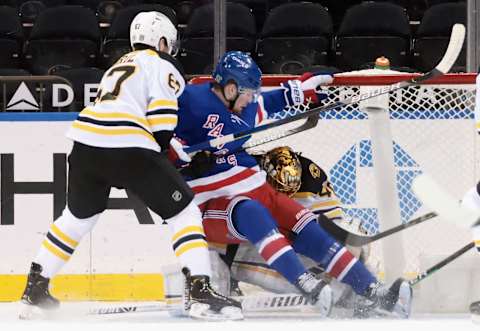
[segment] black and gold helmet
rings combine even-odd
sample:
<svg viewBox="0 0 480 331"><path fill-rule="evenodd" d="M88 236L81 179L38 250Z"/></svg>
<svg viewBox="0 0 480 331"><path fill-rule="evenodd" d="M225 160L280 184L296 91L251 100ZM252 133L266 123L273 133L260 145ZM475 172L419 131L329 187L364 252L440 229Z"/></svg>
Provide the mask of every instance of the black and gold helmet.
<svg viewBox="0 0 480 331"><path fill-rule="evenodd" d="M294 153L292 149L286 146L281 146L271 150L264 155L261 160L261 165L267 174L267 182L271 185L278 191L291 196L297 192L301 185L302 168L298 156Z"/></svg>

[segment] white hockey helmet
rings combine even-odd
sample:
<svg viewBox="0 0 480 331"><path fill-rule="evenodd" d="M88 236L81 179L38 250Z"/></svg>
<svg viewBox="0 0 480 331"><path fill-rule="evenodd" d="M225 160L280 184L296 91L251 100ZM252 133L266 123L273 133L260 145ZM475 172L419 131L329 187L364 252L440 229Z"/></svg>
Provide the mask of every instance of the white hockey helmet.
<svg viewBox="0 0 480 331"><path fill-rule="evenodd" d="M178 50L177 30L171 20L165 15L159 12L152 11L150 12L141 12L135 16L130 26L130 43L132 47L138 43L147 45L153 47L159 52L158 45L161 38L165 38L168 46L168 54L175 55Z"/></svg>

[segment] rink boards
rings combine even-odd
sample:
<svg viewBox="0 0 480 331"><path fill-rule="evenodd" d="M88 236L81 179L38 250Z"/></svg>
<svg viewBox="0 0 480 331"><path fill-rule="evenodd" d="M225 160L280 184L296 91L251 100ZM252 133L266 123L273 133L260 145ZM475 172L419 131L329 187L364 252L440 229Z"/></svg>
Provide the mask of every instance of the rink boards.
<svg viewBox="0 0 480 331"><path fill-rule="evenodd" d="M0 301L18 300L25 285L25 275L51 223L54 219L54 214L59 215L65 204L66 176L66 156L71 147L71 142L65 138L65 133L76 113L40 114L23 114L13 115L4 113L0 125L1 198L0 237ZM149 213L145 207L137 207L136 201L129 200L123 190L111 190L110 209L103 214L92 233L86 236L77 248L73 258L53 281L53 293L65 300L147 300L162 299L164 295L162 268L176 261L170 247L170 236L168 227L162 224L162 220Z"/></svg>
<svg viewBox="0 0 480 331"><path fill-rule="evenodd" d="M14 114L2 113L0 117L1 208L0 213L0 301L18 300L25 284L25 276L49 226L65 205L66 175L66 156L72 145L64 134L76 113L32 113ZM124 191L113 190L108 209L100 219L93 232L82 241L70 262L53 281L53 293L64 300L152 300L165 298L163 276L165 268L176 263L171 248L168 227L133 198L126 195ZM425 171L431 173L460 198L467 189L475 184L479 176L477 148L478 143L472 118L448 118L428 120L409 118L392 121L398 175L397 179L403 222L427 212L410 193L410 182L418 172ZM287 144L317 162L329 172L341 198L350 214L362 219L374 229L378 229L375 208L375 194L367 120L345 120L324 118L314 130L297 135L291 139L275 144ZM438 223L422 227L418 232L411 230L404 238L404 249L410 263L403 272L409 275L425 268L421 261L426 256L441 256L449 254L470 239L470 234L451 226ZM382 259L381 253L375 258Z"/></svg>

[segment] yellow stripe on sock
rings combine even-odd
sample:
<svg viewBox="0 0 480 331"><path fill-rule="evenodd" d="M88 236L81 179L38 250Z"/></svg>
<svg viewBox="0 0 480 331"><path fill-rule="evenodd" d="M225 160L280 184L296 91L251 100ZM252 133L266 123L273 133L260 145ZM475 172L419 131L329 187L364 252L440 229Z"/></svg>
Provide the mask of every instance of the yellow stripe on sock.
<svg viewBox="0 0 480 331"><path fill-rule="evenodd" d="M42 244L46 249L59 258L65 261L68 261L70 257L69 255L65 254L56 248L52 245L46 240L44 240Z"/></svg>
<svg viewBox="0 0 480 331"><path fill-rule="evenodd" d="M60 239L65 243L69 245L70 245L71 248L76 248L76 247L78 244L78 242L72 239L61 231L55 224L52 224L51 227L52 232Z"/></svg>
<svg viewBox="0 0 480 331"><path fill-rule="evenodd" d="M175 254L178 258L179 257L186 252L193 249L200 248L204 248L208 249L208 245L207 242L203 241L198 241L200 242L194 242L183 245L179 248L180 249L175 250Z"/></svg>
<svg viewBox="0 0 480 331"><path fill-rule="evenodd" d="M179 238L183 236L188 233L199 233L203 235L204 235L203 227L199 226L189 226L184 228L178 232L172 237L172 241L175 241Z"/></svg>

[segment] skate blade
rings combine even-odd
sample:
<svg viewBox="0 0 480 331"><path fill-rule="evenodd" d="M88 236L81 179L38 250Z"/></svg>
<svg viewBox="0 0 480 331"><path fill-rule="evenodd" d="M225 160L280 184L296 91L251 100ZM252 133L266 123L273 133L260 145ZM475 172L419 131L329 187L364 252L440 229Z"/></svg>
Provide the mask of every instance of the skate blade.
<svg viewBox="0 0 480 331"><path fill-rule="evenodd" d="M400 285L398 301L395 305L392 312L396 316L400 318L408 319L411 313L412 303L412 290L410 286L406 281Z"/></svg>
<svg viewBox="0 0 480 331"><path fill-rule="evenodd" d="M476 313L472 313L471 315L471 319L473 323L478 324L480 324L480 315Z"/></svg>
<svg viewBox="0 0 480 331"><path fill-rule="evenodd" d="M333 304L333 293L331 287L327 284L321 291L319 295L318 300L315 305L315 309L318 310L319 316L322 317L327 317L331 315Z"/></svg>
<svg viewBox="0 0 480 331"><path fill-rule="evenodd" d="M244 317L240 308L232 307L225 307L219 312L217 312L210 310L210 306L208 304L198 303L193 303L188 311L188 314L191 318L208 321L223 321L242 320Z"/></svg>
<svg viewBox="0 0 480 331"><path fill-rule="evenodd" d="M48 312L36 306L31 305L27 304L22 304L23 307L21 309L18 317L22 320L30 320L47 319L49 316Z"/></svg>
<svg viewBox="0 0 480 331"><path fill-rule="evenodd" d="M50 310L46 309L39 308L38 306L27 304L23 302L22 302L21 306L22 306L19 313L18 318L22 320L44 320L55 319L57 316L57 309Z"/></svg>

